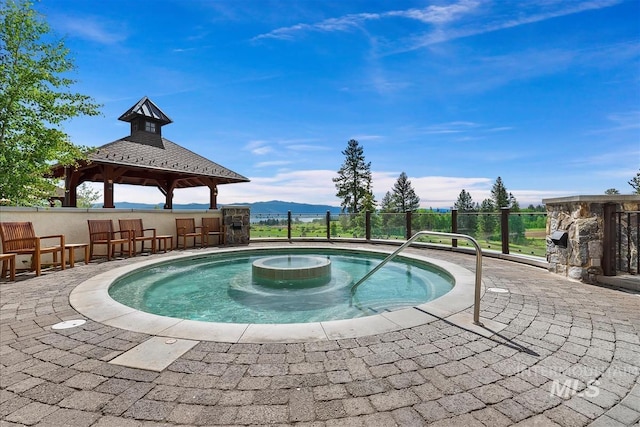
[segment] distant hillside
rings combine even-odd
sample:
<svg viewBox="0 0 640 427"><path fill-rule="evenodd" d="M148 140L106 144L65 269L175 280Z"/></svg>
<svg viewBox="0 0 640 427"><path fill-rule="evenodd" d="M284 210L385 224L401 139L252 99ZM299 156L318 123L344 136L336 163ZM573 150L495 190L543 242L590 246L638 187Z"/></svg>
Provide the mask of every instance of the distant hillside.
<svg viewBox="0 0 640 427"><path fill-rule="evenodd" d="M298 214L320 214L329 211L333 214L337 214L341 211L340 207L331 206L279 201L265 201L267 202L244 203L233 203L229 205L238 205L249 206L252 214L285 214L289 211ZM151 204L124 202L119 202L115 203L115 208L126 209L162 209L162 204L155 205ZM206 204L190 203L192 204L174 204L173 209L196 210L207 210L210 205ZM100 207L99 204L94 207Z"/></svg>

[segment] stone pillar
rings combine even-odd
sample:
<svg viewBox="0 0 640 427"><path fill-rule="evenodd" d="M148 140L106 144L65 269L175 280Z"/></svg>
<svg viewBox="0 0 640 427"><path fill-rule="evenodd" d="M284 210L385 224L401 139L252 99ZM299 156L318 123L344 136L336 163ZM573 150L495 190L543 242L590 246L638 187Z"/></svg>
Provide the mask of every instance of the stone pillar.
<svg viewBox="0 0 640 427"><path fill-rule="evenodd" d="M242 245L248 245L250 240L250 210L248 206L223 206L221 210L223 218L223 222L225 230L225 244L233 246Z"/></svg>
<svg viewBox="0 0 640 427"><path fill-rule="evenodd" d="M570 278L592 283L597 275L603 275L603 265L604 251L611 249L604 247L605 243L615 241L615 236L605 235L605 206L615 205L617 211L637 211L640 207L640 196L608 195L604 196L578 196L548 199L543 200L547 210L547 222L546 226L547 242L546 255L550 271ZM561 245L554 243L552 239L554 232L566 232L568 237L566 248Z"/></svg>

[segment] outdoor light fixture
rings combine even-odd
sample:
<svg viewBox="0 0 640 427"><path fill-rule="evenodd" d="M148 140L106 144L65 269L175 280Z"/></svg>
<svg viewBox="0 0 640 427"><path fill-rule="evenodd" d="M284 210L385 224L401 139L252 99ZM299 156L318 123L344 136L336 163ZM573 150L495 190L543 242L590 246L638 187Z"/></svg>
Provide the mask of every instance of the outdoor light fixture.
<svg viewBox="0 0 640 427"><path fill-rule="evenodd" d="M568 233L566 231L556 230L551 235L551 241L557 246L563 248L567 248L568 237Z"/></svg>

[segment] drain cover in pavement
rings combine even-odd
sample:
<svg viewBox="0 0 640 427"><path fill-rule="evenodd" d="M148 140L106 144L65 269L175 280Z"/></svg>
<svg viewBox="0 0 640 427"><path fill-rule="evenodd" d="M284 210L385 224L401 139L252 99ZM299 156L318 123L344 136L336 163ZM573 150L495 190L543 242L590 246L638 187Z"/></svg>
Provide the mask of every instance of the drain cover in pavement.
<svg viewBox="0 0 640 427"><path fill-rule="evenodd" d="M80 326L86 323L86 320L82 319L76 319L78 320L73 320L65 321L55 324L51 326L52 329L57 330L73 328L79 326Z"/></svg>

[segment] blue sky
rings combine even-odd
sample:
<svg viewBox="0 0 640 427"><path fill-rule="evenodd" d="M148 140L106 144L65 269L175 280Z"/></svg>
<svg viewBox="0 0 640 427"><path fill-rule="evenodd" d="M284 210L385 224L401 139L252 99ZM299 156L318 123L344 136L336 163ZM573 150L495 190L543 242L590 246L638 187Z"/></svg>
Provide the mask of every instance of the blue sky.
<svg viewBox="0 0 640 427"><path fill-rule="evenodd" d="M103 105L101 117L73 119L64 126L75 144L99 146L128 135L129 125L116 119L145 95L156 103L175 122L162 128L164 137L251 179L250 183L220 186L219 203L277 200L340 205L333 182L349 139L358 139L373 172L373 191L379 202L404 170L425 207L451 207L463 188L478 202L486 199L498 175L523 207L539 204L543 198L604 193L609 187L630 195L629 181L640 169L640 0L415 1L258 1L126 1L42 0L37 6L57 34L64 37L77 67L75 90L91 96ZM151 189L116 186L115 201L164 202L162 194ZM208 188L175 191L174 203L208 202Z"/></svg>

